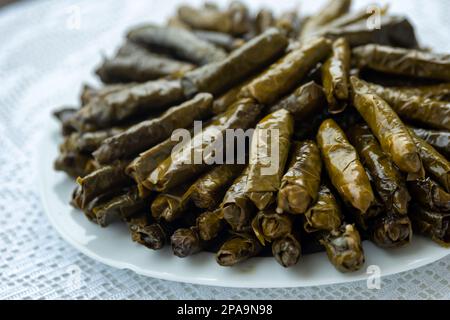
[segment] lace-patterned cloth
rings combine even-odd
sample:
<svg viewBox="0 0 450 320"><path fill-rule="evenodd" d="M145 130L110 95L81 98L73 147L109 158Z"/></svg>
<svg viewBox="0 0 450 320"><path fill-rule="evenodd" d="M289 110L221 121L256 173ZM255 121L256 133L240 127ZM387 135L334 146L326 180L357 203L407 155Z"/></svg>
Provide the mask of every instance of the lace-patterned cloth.
<svg viewBox="0 0 450 320"><path fill-rule="evenodd" d="M114 1L79 1L60 0L56 1L23 1L0 10L0 77L3 81L0 90L0 299L50 298L77 299L308 299L401 299L408 298L431 299L450 299L450 256L420 269L383 278L380 290L368 290L365 281L345 284L306 288L280 289L239 289L211 287L177 283L139 276L130 271L111 268L84 256L61 239L47 221L38 193L33 161L40 154L34 150L41 132L45 131L44 120L56 106L77 103L79 89L84 81L93 83L97 81L92 74L93 67L101 61L101 54L111 53L120 42L124 31L128 26L146 21L163 22L174 10L179 1ZM416 25L421 43L443 52L450 52L450 42L448 38L449 22L446 16L450 8L447 0L426 1L396 0L391 7L391 11L408 14ZM317 9L324 1L310 3L311 7L306 8L306 1L300 1L300 10L307 13ZM298 1L283 1L276 5L279 10L293 7ZM252 8L257 8L274 2L267 1L248 1ZM356 6L361 7L374 1L355 0ZM201 1L188 1L199 5Z"/></svg>

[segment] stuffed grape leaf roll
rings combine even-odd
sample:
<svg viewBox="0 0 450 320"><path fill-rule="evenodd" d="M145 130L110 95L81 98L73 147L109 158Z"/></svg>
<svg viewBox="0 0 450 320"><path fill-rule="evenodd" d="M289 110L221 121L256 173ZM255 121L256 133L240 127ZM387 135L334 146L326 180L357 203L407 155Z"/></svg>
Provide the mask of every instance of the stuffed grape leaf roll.
<svg viewBox="0 0 450 320"><path fill-rule="evenodd" d="M179 28L167 27L147 24L134 28L127 33L127 38L132 41L148 47L156 51L170 53L181 59L191 62L195 64L202 65L217 61L223 60L227 55L223 50L197 37L191 32L187 30Z"/></svg>
<svg viewBox="0 0 450 320"><path fill-rule="evenodd" d="M277 212L287 212L293 214L301 214L305 213L309 206L316 201L318 194L320 184L322 163L320 156L320 152L316 144L312 141L306 141L302 142L294 143L290 162L288 168L281 181L280 189L278 193L278 203Z"/></svg>
<svg viewBox="0 0 450 320"><path fill-rule="evenodd" d="M350 140L357 151L360 157L362 163L369 172L376 190L378 194L381 198L388 211L392 210L399 214L405 215L407 212L408 204L410 197L404 180L401 174L392 162L390 158L382 151L381 147L375 137L370 131L368 127L364 125L357 125L351 128L349 135Z"/></svg>
<svg viewBox="0 0 450 320"><path fill-rule="evenodd" d="M101 163L109 163L117 159L129 159L134 157L141 152L168 138L175 129L184 128L189 128L195 120L200 120L208 118L211 114L211 107L213 98L210 94L202 93L197 95L192 99L187 101L180 105L169 109L159 117L138 123L122 133L107 139L100 146L93 154L97 161Z"/></svg>
<svg viewBox="0 0 450 320"><path fill-rule="evenodd" d="M367 67L375 70L392 74L404 75L414 77L432 78L444 81L450 81L450 55L446 54L439 54L428 52L410 49L399 48L374 44L367 44L369 45L358 47L353 49L353 56L356 63L360 68Z"/></svg>
<svg viewBox="0 0 450 320"><path fill-rule="evenodd" d="M317 141L329 176L332 183L344 200L349 203L362 214L365 214L374 200L374 196L370 182L365 170L354 147L350 143L342 130L333 119L328 119L322 123L317 134Z"/></svg>
<svg viewBox="0 0 450 320"><path fill-rule="evenodd" d="M366 84L355 77L351 77L351 81L353 94L353 104L370 128L372 132L376 137L385 153L389 155L401 171L408 173L410 179L425 177L420 155L408 129L388 103L375 94Z"/></svg>
<svg viewBox="0 0 450 320"><path fill-rule="evenodd" d="M259 122L253 135L250 149L249 164L249 169L245 191L247 195L260 210L264 209L275 200L276 194L280 187L282 177L289 153L290 141L293 131L293 116L287 111L282 109L268 115Z"/></svg>

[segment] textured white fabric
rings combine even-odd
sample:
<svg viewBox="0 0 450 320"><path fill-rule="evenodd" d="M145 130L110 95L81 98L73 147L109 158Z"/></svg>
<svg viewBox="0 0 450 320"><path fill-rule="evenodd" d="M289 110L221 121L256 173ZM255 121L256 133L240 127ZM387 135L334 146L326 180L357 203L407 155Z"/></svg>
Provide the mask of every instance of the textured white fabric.
<svg viewBox="0 0 450 320"><path fill-rule="evenodd" d="M39 197L32 165L34 148L41 132L45 131L42 119L49 116L52 109L63 104L76 104L80 86L83 81L96 82L91 70L101 59L101 52L110 53L119 43L124 30L131 25L148 20L161 22L172 12L179 1L88 1L26 1L0 9L0 79L0 212L0 299L50 298L101 299L243 299L395 299L413 298L426 299L450 299L450 256L429 266L382 279L381 290L368 290L365 282L310 288L288 289L238 289L210 287L177 283L139 276L130 271L113 269L84 256L62 240L47 221ZM448 11L450 3L446 0L420 1L396 1L391 5L392 11L405 13L413 19L423 44L444 52L450 52ZM324 1L301 1L300 10L310 13ZM277 1L277 9L290 8L298 1ZM275 2L267 1L249 1L253 9ZM361 7L372 1L356 0L356 6Z"/></svg>

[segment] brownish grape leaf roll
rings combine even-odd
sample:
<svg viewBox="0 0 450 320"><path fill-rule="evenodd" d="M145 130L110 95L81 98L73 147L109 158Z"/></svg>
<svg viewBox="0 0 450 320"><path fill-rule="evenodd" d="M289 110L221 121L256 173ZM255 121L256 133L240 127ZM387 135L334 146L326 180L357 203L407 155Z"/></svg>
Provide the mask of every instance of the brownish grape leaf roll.
<svg viewBox="0 0 450 320"><path fill-rule="evenodd" d="M291 216L286 214L279 214L273 209L269 209L262 211L258 212L256 216L252 219L252 228L254 233L262 245L266 245L267 242L271 242L288 234L291 233L292 228L293 220Z"/></svg>
<svg viewBox="0 0 450 320"><path fill-rule="evenodd" d="M222 211L218 209L214 211L208 211L201 214L197 218L196 223L199 235L202 240L207 241L211 240L217 237L222 230L224 229L225 225L223 218Z"/></svg>
<svg viewBox="0 0 450 320"><path fill-rule="evenodd" d="M400 170L407 173L409 179L424 178L424 172L421 159L417 148L408 129L400 119L393 109L382 99L377 95L363 82L355 77L351 77L351 81L353 94L353 104L370 128L372 132L376 137L385 153L389 155Z"/></svg>
<svg viewBox="0 0 450 320"><path fill-rule="evenodd" d="M142 183L157 166L168 157L169 157L173 149L179 142L170 138L169 138L142 153L129 164L125 169L125 173L129 176L133 178L138 185L142 185Z"/></svg>
<svg viewBox="0 0 450 320"><path fill-rule="evenodd" d="M122 123L134 116L141 115L146 115L164 110L169 106L180 102L185 99L180 81L178 80L169 80L161 79L133 85L95 98L82 108L71 118L70 124L79 131L92 131L110 127L114 125Z"/></svg>
<svg viewBox="0 0 450 320"><path fill-rule="evenodd" d="M86 105L95 99L103 97L113 92L119 91L126 88L130 88L138 84L133 82L131 83L127 83L107 84L98 88L93 87L87 84L83 85L80 96L81 106L85 106Z"/></svg>
<svg viewBox="0 0 450 320"><path fill-rule="evenodd" d="M199 38L188 30L179 28L146 24L134 28L127 33L127 38L132 41L148 47L153 50L163 52L169 53L183 60L191 62L198 65L202 65L217 61L223 60L227 55L223 50Z"/></svg>
<svg viewBox="0 0 450 320"><path fill-rule="evenodd" d="M177 10L177 16L183 23L187 24L190 28L196 29L214 31L226 33L231 32L233 22L230 14L226 11L221 11L216 8L204 7L198 9L188 5L180 5Z"/></svg>
<svg viewBox="0 0 450 320"><path fill-rule="evenodd" d="M432 178L427 177L426 179L420 180L412 181L408 183L408 187L410 191L416 202L420 204L423 207L432 211L441 212L450 212L450 193L448 193L440 187L438 183L431 179Z"/></svg>
<svg viewBox="0 0 450 320"><path fill-rule="evenodd" d="M125 168L129 162L124 161L120 161L107 166L103 166L88 175L78 178L76 183L80 186L79 201L82 210L86 205L87 203L97 196L112 189L123 187L130 185L132 181L125 173Z"/></svg>
<svg viewBox="0 0 450 320"><path fill-rule="evenodd" d="M54 170L58 171L62 171L74 178L87 175L92 172L97 168L96 165L91 156L77 152L63 152L56 158L53 164Z"/></svg>
<svg viewBox="0 0 450 320"><path fill-rule="evenodd" d="M134 157L141 152L163 141L169 137L175 129L184 128L189 128L195 120L200 120L208 118L211 114L211 107L213 99L211 95L206 93L202 93L197 95L192 99L185 102L178 106L173 107L169 109L157 118L141 122L131 127L122 133L107 139L100 146L93 154L97 161L103 164L111 162L118 159L129 159Z"/></svg>
<svg viewBox="0 0 450 320"><path fill-rule="evenodd" d="M447 192L450 192L450 162L430 145L426 142L418 137L411 131L412 136L416 145L426 171L429 174L436 179Z"/></svg>
<svg viewBox="0 0 450 320"><path fill-rule="evenodd" d="M208 92L216 95L220 94L241 82L274 61L283 54L288 44L288 39L278 30L273 28L250 40L240 47L229 54L226 58L221 61L209 64L195 70L186 73L182 80L182 84L186 96L190 96L198 92Z"/></svg>
<svg viewBox="0 0 450 320"><path fill-rule="evenodd" d="M245 191L247 195L253 202L259 210L266 209L270 203L275 202L276 194L281 184L282 177L289 153L290 145L290 141L293 131L293 116L287 111L282 109L268 115L259 122L253 135L250 149L249 164L249 169Z"/></svg>
<svg viewBox="0 0 450 320"><path fill-rule="evenodd" d="M104 83L144 82L164 77L179 78L186 72L193 69L194 65L184 62L175 60L163 55L152 52L143 47L130 42L127 42L119 49L115 57L104 60L102 64L97 68L96 73Z"/></svg>
<svg viewBox="0 0 450 320"><path fill-rule="evenodd" d="M154 222L149 216L148 212L142 212L137 215L131 217L127 222L131 235L133 241L143 245L148 248L154 250L158 250L163 248L168 241L170 237L174 230L171 225L163 222Z"/></svg>
<svg viewBox="0 0 450 320"><path fill-rule="evenodd" d="M270 109L271 113L281 109L284 109L288 111L294 116L295 120L302 121L316 114L320 113L323 108L326 104L326 101L323 89L320 85L316 84L313 80L307 83L302 85L289 95L273 105Z"/></svg>
<svg viewBox="0 0 450 320"><path fill-rule="evenodd" d="M362 163L369 172L373 182L374 187L381 198L387 210L403 215L407 214L408 204L410 197L405 182L401 174L392 162L390 158L382 151L381 147L375 137L366 125L356 125L351 128L349 135L350 141L357 151L360 157Z"/></svg>
<svg viewBox="0 0 450 320"><path fill-rule="evenodd" d="M322 68L322 74L323 84L327 100L330 113L334 114L342 112L346 108L349 98L349 78L351 51L348 42L345 38L340 38L333 42L332 49L332 54L324 64Z"/></svg>
<svg viewBox="0 0 450 320"><path fill-rule="evenodd" d="M276 240L272 243L272 253L277 262L281 265L286 268L293 266L297 264L301 256L301 245L299 237L291 233Z"/></svg>
<svg viewBox="0 0 450 320"><path fill-rule="evenodd" d="M178 257L183 258L197 253L203 250L204 246L204 241L200 238L197 227L194 226L189 228L182 228L178 229L172 234L171 239L171 243L173 254Z"/></svg>
<svg viewBox="0 0 450 320"><path fill-rule="evenodd" d="M450 55L446 54L438 54L430 52L408 49L372 44L359 47L353 49L354 60L359 68L367 67L375 70L392 74L407 75L405 76L431 78L446 81L450 81Z"/></svg>
<svg viewBox="0 0 450 320"><path fill-rule="evenodd" d="M429 99L443 101L449 101L450 97L450 83L439 83L441 84L407 87L399 86L392 88L394 89L408 95L413 96L419 96L425 99Z"/></svg>
<svg viewBox="0 0 450 320"><path fill-rule="evenodd" d="M219 265L224 266L232 266L248 259L259 254L262 248L260 244L256 238L253 233L241 233L237 234L233 234L220 248L216 254L216 260Z"/></svg>
<svg viewBox="0 0 450 320"><path fill-rule="evenodd" d="M365 260L360 234L353 224L344 224L337 230L335 230L326 235L320 242L325 248L328 258L338 271L343 272L343 273L357 271L363 267Z"/></svg>
<svg viewBox="0 0 450 320"><path fill-rule="evenodd" d="M444 101L440 101L422 97L422 96L413 95L407 92L393 88L385 87L360 80L362 84L372 91L389 104L392 108L401 118L433 128L445 130L450 130L450 102Z"/></svg>
<svg viewBox="0 0 450 320"><path fill-rule="evenodd" d="M251 228L251 220L256 212L256 208L252 201L247 196L245 193L245 189L247 182L247 178L249 170L248 165L240 176L234 180L232 184L225 194L224 198L220 206L224 220L230 225L233 231L242 232Z"/></svg>
<svg viewBox="0 0 450 320"><path fill-rule="evenodd" d="M204 174L193 184L191 198L196 207L203 209L207 209L212 210L220 204L227 189L233 181L242 171L244 167L243 165L235 164L230 165L224 164L212 169L208 172Z"/></svg>
<svg viewBox="0 0 450 320"><path fill-rule="evenodd" d="M416 204L411 207L410 214L411 219L413 224L414 231L427 237L431 238L433 241L446 248L450 248L450 213L435 212L426 209Z"/></svg>
<svg viewBox="0 0 450 320"><path fill-rule="evenodd" d="M369 223L368 231L370 239L378 246L382 248L397 248L402 247L410 243L413 235L412 226L410 219L407 215L400 215L391 211L387 211L379 216Z"/></svg>
<svg viewBox="0 0 450 320"><path fill-rule="evenodd" d="M229 7L225 10L219 10L217 7L207 6L206 5L202 8L197 9L188 5L182 5L178 8L177 13L178 18L190 27L194 29L215 31L220 32L237 35L240 35L248 31L250 19L247 7L242 3L238 1L235 1L230 3Z"/></svg>
<svg viewBox="0 0 450 320"><path fill-rule="evenodd" d="M214 150L221 145L218 143L227 129L240 129L245 130L255 124L259 117L261 110L261 106L250 99L244 99L238 101L223 114L212 121L210 125L204 128L202 132L193 136L189 144L185 148L181 148L161 163L158 166L143 183L145 187L151 190L162 191L167 190L172 187L179 185L185 181L196 177L208 169L208 163L214 163Z"/></svg>
<svg viewBox="0 0 450 320"><path fill-rule="evenodd" d="M418 48L418 42L416 37L414 28L411 23L406 17L390 15L381 15L379 28L367 28L367 19L363 19L354 23L335 28L329 28L319 34L333 40L342 37L348 41L351 47L353 47L370 44L391 45L406 48Z"/></svg>
<svg viewBox="0 0 450 320"><path fill-rule="evenodd" d="M309 40L312 34L316 31L321 27L325 26L337 19L343 15L348 13L351 5L352 0L330 0L323 6L317 14L310 17L304 24L301 30L301 35L300 39L303 41Z"/></svg>
<svg viewBox="0 0 450 320"><path fill-rule="evenodd" d="M374 200L373 192L368 177L356 151L350 143L342 130L333 119L328 119L322 123L317 134L317 140L326 169L332 183L343 199L357 209L361 214L365 214Z"/></svg>
<svg viewBox="0 0 450 320"><path fill-rule="evenodd" d="M194 34L201 39L206 41L227 51L230 52L242 46L246 42L240 38L236 38L230 35L225 33L212 31L202 30L194 31Z"/></svg>
<svg viewBox="0 0 450 320"><path fill-rule="evenodd" d="M245 81L235 86L218 97L214 100L212 108L214 115L218 115L226 111L228 107L229 107L238 100L240 91L241 91L242 87L248 83L248 80Z"/></svg>
<svg viewBox="0 0 450 320"><path fill-rule="evenodd" d="M291 152L291 159L286 172L283 176L278 194L278 203L277 212L281 213L285 211L292 214L301 214L305 213L309 206L316 201L318 194L320 183L322 165L322 161L320 157L320 152L316 144L312 141L295 142Z"/></svg>
<svg viewBox="0 0 450 320"><path fill-rule="evenodd" d="M101 144L104 140L112 136L119 134L124 131L124 128L114 127L113 128L107 129L91 132L74 132L67 136L64 141L59 148L61 153L68 152L77 152L81 153L88 154L96 150Z"/></svg>
<svg viewBox="0 0 450 320"><path fill-rule="evenodd" d="M361 22L366 22L368 18L372 16L374 12L369 10L364 9L357 11L352 11L345 13L333 20L328 23L317 28L311 31L308 38L316 36L321 36L325 35L328 31L338 30L341 28L352 25L357 25ZM383 16L386 14L388 8L389 7L385 6L380 8L380 15Z"/></svg>
<svg viewBox="0 0 450 320"><path fill-rule="evenodd" d="M269 29L275 26L275 18L272 11L271 10L266 8L261 8L257 13L254 20L253 25L254 31L256 34L260 34Z"/></svg>
<svg viewBox="0 0 450 320"><path fill-rule="evenodd" d="M292 91L295 87L299 85L300 81L306 77L309 71L315 67L319 62L325 59L330 52L331 48L331 42L325 38L321 37L310 42L291 51L281 58L243 88L241 92L241 96L251 97L263 104L269 104L273 103L283 96Z"/></svg>
<svg viewBox="0 0 450 320"><path fill-rule="evenodd" d="M410 128L414 133L417 136L425 141L432 146L441 153L446 156L447 159L450 159L450 131L441 131L425 129L414 128Z"/></svg>
<svg viewBox="0 0 450 320"><path fill-rule="evenodd" d="M320 188L317 200L304 214L303 223L304 230L309 233L320 231L326 231L330 232L339 229L343 221L343 215L334 195L330 189L324 184Z"/></svg>
<svg viewBox="0 0 450 320"><path fill-rule="evenodd" d="M191 208L192 180L183 184L173 188L165 192L159 194L154 200L151 205L151 211L153 218L159 221L164 220L168 222L172 222L181 217Z"/></svg>
<svg viewBox="0 0 450 320"><path fill-rule="evenodd" d="M138 212L144 209L147 204L148 206L148 201L140 196L138 191L137 186L133 186L125 190L125 193L119 195L109 200L94 207L91 211L95 214L96 221L99 225L103 227L108 225L113 218L117 217L125 219Z"/></svg>

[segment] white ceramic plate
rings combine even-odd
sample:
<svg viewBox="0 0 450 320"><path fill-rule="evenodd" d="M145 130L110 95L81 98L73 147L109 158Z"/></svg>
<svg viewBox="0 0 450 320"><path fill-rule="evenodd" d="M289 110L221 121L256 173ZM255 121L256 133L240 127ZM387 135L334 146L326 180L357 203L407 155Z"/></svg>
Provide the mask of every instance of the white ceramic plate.
<svg viewBox="0 0 450 320"><path fill-rule="evenodd" d="M324 252L305 256L294 268L284 269L272 258L253 258L239 265L229 268L218 266L212 253L201 253L194 256L182 259L173 256L169 248L159 251L151 251L143 246L132 242L125 224L116 223L104 228L88 221L80 211L74 209L68 204L75 183L61 173L55 172L51 167L57 155L58 129L55 122L49 118L48 124L42 128L49 128L37 150L35 157L42 200L50 222L63 238L78 250L90 257L113 267L132 270L139 274L162 279L208 285L235 287L296 287L332 284L367 279L366 267L376 265L380 268L382 276L393 274L423 266L446 256L450 251L442 248L427 239L417 236L409 247L383 251L365 240L364 245L366 264L364 269L352 274L340 274L328 261Z"/></svg>

